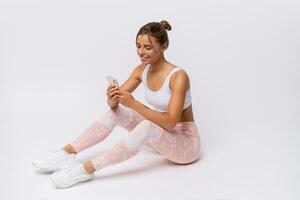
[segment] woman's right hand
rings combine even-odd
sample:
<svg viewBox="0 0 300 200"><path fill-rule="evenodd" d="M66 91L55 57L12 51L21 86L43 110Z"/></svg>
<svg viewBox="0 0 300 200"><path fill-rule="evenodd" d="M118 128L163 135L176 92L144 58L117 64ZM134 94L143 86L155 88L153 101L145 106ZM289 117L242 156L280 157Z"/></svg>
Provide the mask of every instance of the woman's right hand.
<svg viewBox="0 0 300 200"><path fill-rule="evenodd" d="M119 102L118 98L117 100L117 95L115 95L118 91L119 88L118 88L116 84L111 84L107 87L107 91L106 93L110 106L116 106Z"/></svg>

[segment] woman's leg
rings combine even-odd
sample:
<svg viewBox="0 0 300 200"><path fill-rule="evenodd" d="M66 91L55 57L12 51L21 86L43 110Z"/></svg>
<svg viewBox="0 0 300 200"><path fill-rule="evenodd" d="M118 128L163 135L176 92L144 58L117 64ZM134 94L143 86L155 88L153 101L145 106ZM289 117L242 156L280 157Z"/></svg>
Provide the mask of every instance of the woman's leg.
<svg viewBox="0 0 300 200"><path fill-rule="evenodd" d="M101 155L91 160L84 163L85 169L90 173L103 168L109 166L116 164L129 159L137 154L142 146L145 144L149 145L152 148L166 158L171 161L180 164L185 164L193 162L199 158L200 146L200 139L197 127L194 122L181 122L177 123L173 130L169 132L158 125L148 120L144 120L134 128L132 132L123 140L122 140L106 151Z"/></svg>
<svg viewBox="0 0 300 200"><path fill-rule="evenodd" d="M95 170L99 170L105 167L111 166L126 160L134 156L138 153L140 149L145 143L157 140L161 135L163 128L148 120L142 120L131 132L131 133L126 136L127 137L114 145L114 146L107 150L101 155L92 159L91 161L85 162L83 166L82 164L70 167L70 168L57 171L51 175L51 179L55 186L62 188L64 188L72 186L79 182L90 180L92 178L92 174ZM90 171L87 167L89 163L92 167Z"/></svg>
<svg viewBox="0 0 300 200"><path fill-rule="evenodd" d="M180 164L186 164L191 163L195 161L199 158L200 154L200 150L201 144L199 133L195 122L178 122L172 131L168 132L164 129L161 136L158 140L152 142L148 142L147 145L149 146L172 162Z"/></svg>
<svg viewBox="0 0 300 200"><path fill-rule="evenodd" d="M100 142L106 138L111 132L116 125L124 128L130 132L138 123L145 119L142 116L133 110L119 104L116 108L110 109L106 112L102 119L96 121L86 130L80 135L72 142L63 148L51 153L50 155L41 159L36 159L32 161L33 165L43 171L47 172L51 172L63 169L68 167L76 163L75 158L75 153L82 151L87 148L95 144Z"/></svg>
<svg viewBox="0 0 300 200"><path fill-rule="evenodd" d="M117 107L109 109L100 120L98 120L93 123L80 135L73 141L69 144L64 147L65 150L70 153L78 153L102 141L111 133L115 126L119 126L129 131L133 130L135 126L144 120L143 116L131 109L119 104Z"/></svg>
<svg viewBox="0 0 300 200"><path fill-rule="evenodd" d="M85 162L83 166L82 164L67 169L55 172L51 177L52 180L55 185L63 188L72 186L79 182L90 180L94 171L102 169L106 167L114 165L131 158L136 155L144 144L150 144L163 155L168 159L177 163L188 163L194 161L198 158L199 146L200 145L199 140L195 140L191 138L193 136L186 136L182 137L181 135L188 133L189 135L192 134L198 135L196 129L187 130L180 126L176 126L172 132L168 132L164 129L156 124L148 120L142 120L126 137L126 138L117 143L112 147L107 150L101 155L92 159L92 160ZM91 164L91 170L87 169L87 164ZM178 131L184 131L180 135ZM187 126L193 128L192 124Z"/></svg>
<svg viewBox="0 0 300 200"><path fill-rule="evenodd" d="M105 167L111 166L126 160L136 155L145 143L155 141L159 139L164 129L156 124L148 120L144 120L138 124L126 137L126 138L118 142L114 146L107 150L100 156L96 157L91 160L84 163L85 169L90 173L94 172L95 170L99 170Z"/></svg>

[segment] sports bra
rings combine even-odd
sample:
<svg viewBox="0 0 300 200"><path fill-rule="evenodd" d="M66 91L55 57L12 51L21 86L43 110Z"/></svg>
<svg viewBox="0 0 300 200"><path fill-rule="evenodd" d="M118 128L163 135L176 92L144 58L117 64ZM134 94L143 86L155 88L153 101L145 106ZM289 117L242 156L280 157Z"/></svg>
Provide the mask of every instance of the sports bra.
<svg viewBox="0 0 300 200"><path fill-rule="evenodd" d="M173 73L174 73L179 70L183 70L182 68L178 67L173 68L169 74L167 76L164 81L162 86L159 90L155 91L153 91L148 88L147 81L147 76L149 69L151 66L149 63L144 69L143 73L142 74L142 81L144 85L145 91L145 98L146 102L150 104L154 110L165 112L167 111L170 97L172 92L170 88L169 87L169 81ZM189 88L186 92L185 100L183 109L184 109L191 105L192 101L190 87Z"/></svg>

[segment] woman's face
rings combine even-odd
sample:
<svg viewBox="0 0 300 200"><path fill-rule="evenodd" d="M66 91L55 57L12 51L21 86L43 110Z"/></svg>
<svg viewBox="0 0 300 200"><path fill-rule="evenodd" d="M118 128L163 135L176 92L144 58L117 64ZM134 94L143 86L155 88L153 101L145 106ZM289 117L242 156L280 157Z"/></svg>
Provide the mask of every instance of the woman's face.
<svg viewBox="0 0 300 200"><path fill-rule="evenodd" d="M140 57L142 63L145 64L151 64L157 62L163 53L165 49L164 45L160 45L156 40L154 37L146 35L138 35L136 43L137 51L138 56ZM150 37L150 41L149 39Z"/></svg>

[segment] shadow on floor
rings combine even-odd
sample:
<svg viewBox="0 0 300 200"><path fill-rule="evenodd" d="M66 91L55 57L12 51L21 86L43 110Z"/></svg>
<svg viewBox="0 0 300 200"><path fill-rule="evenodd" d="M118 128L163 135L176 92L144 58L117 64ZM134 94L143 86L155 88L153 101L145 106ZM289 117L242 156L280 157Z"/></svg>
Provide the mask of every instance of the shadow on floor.
<svg viewBox="0 0 300 200"><path fill-rule="evenodd" d="M201 153L198 159L191 163L183 164L178 164L168 160L166 158L162 157L158 160L153 161L153 160L146 163L142 165L136 166L138 167L133 167L132 169L120 172L103 175L101 175L101 170L95 173L94 180L99 180L117 178L124 177L138 174L139 173L144 173L147 171L154 170L158 170L164 168L169 168L180 167L189 166L195 164L203 159L203 154Z"/></svg>

